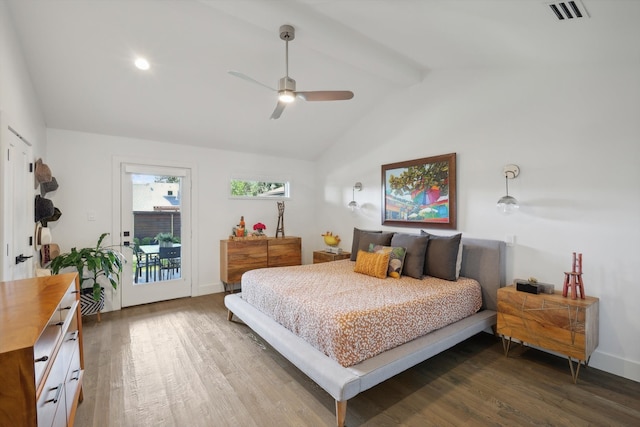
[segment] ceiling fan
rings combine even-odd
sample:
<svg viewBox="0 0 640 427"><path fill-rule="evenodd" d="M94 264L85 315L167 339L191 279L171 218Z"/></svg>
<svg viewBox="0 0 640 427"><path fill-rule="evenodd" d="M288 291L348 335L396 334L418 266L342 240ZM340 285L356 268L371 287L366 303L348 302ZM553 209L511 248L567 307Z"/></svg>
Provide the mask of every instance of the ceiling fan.
<svg viewBox="0 0 640 427"><path fill-rule="evenodd" d="M295 30L293 26L283 24L280 28L280 38L285 41L286 46L285 51L286 75L279 80L278 89L275 89L252 78L242 73L235 71L229 71L229 74L278 92L278 102L270 118L273 119L279 119L287 104L292 103L297 97L307 101L325 101L348 100L354 97L353 91L296 91L296 81L288 76L288 43L295 38Z"/></svg>

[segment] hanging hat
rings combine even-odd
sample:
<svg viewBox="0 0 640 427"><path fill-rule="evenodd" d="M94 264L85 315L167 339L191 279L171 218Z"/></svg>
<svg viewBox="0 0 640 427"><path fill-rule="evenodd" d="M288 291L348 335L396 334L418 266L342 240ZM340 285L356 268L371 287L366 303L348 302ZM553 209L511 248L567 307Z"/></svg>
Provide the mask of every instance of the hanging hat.
<svg viewBox="0 0 640 427"><path fill-rule="evenodd" d="M40 190L41 196L45 196L46 193L54 191L58 189L58 183L55 177L52 177L50 182L42 182L40 185Z"/></svg>
<svg viewBox="0 0 640 427"><path fill-rule="evenodd" d="M47 227L49 221L50 222L54 222L58 220L61 216L61 211L56 207L54 207L54 213L50 216L41 220L43 227Z"/></svg>
<svg viewBox="0 0 640 427"><path fill-rule="evenodd" d="M50 182L52 179L52 174L50 169L47 165L43 163L41 158L36 161L35 166L35 172L34 172L36 183L36 189L38 184L45 182Z"/></svg>
<svg viewBox="0 0 640 427"><path fill-rule="evenodd" d="M50 200L38 195L35 198L35 222L37 222L52 216L55 212L53 202Z"/></svg>
<svg viewBox="0 0 640 427"><path fill-rule="evenodd" d="M49 244L43 244L40 250L41 262L41 267L45 267L55 258L60 255L60 249L58 244L53 243Z"/></svg>
<svg viewBox="0 0 640 427"><path fill-rule="evenodd" d="M48 227L44 227L37 221L34 234L35 248L36 250L40 250L41 246L45 244L48 244L52 242L52 238L50 230Z"/></svg>

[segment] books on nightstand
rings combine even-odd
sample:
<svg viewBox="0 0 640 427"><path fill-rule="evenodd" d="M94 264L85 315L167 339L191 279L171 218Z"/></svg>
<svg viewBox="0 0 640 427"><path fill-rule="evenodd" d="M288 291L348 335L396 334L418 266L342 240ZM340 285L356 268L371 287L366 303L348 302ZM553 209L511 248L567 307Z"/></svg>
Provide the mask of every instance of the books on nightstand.
<svg viewBox="0 0 640 427"><path fill-rule="evenodd" d="M516 290L520 291L535 294L545 293L548 294L554 294L554 285L550 284L546 284L520 279L515 279Z"/></svg>

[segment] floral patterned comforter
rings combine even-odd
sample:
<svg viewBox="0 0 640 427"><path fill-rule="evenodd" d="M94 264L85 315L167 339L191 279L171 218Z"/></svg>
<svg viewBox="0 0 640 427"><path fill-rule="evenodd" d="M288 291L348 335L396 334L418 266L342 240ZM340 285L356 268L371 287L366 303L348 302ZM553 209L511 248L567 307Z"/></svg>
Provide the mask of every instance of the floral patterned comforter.
<svg viewBox="0 0 640 427"><path fill-rule="evenodd" d="M245 273L242 278L242 298L345 367L351 366L385 351L473 314L480 309L482 301L480 284L473 279L462 277L455 282L430 277L420 280L409 277L379 279L353 272L355 263L347 259L328 263L254 270Z"/></svg>

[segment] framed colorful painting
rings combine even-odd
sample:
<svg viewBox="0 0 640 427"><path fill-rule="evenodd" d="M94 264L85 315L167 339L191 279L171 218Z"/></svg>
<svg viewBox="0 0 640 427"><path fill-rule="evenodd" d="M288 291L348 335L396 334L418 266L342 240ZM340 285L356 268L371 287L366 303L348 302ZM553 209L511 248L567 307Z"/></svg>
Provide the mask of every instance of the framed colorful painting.
<svg viewBox="0 0 640 427"><path fill-rule="evenodd" d="M450 229L456 229L456 153L442 155L390 164L382 165L382 225Z"/></svg>

